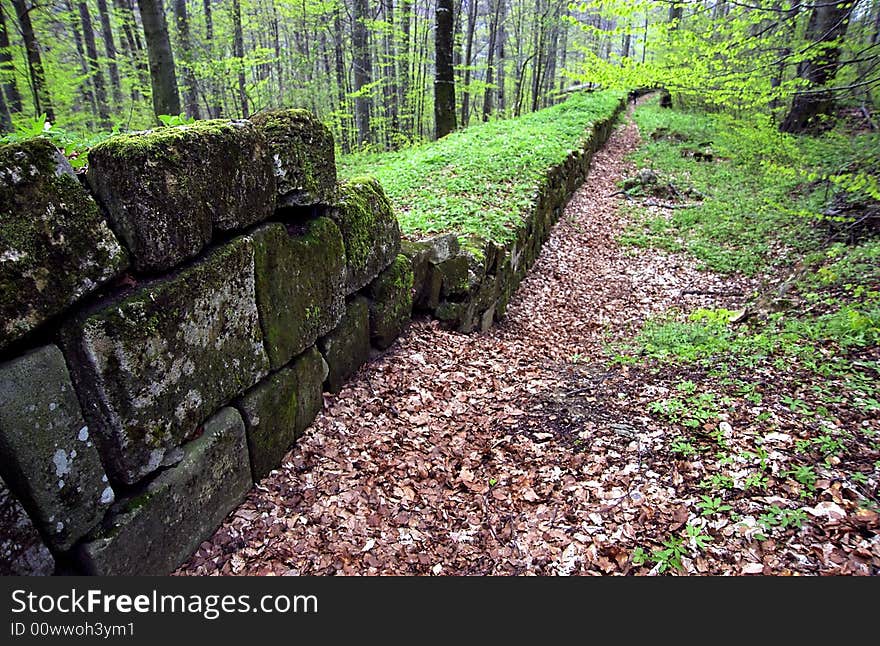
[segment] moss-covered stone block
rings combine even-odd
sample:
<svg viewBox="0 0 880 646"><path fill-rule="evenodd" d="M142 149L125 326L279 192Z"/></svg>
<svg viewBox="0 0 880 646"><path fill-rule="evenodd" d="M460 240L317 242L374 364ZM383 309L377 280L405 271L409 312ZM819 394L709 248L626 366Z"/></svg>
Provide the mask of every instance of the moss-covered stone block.
<svg viewBox="0 0 880 646"><path fill-rule="evenodd" d="M86 425L61 351L55 345L48 345L0 365L0 470L8 484L27 508L45 537L58 550L66 550L89 531L106 513L115 497L102 465L91 429Z"/></svg>
<svg viewBox="0 0 880 646"><path fill-rule="evenodd" d="M436 265L436 267L442 277L441 297L448 299L458 299L467 295L469 288L469 262L467 254L462 254L450 258Z"/></svg>
<svg viewBox="0 0 880 646"><path fill-rule="evenodd" d="M380 184L376 179L368 177L358 177L339 184L337 207L331 213L342 234L345 246L347 262L346 279L346 295L350 294L363 288L394 260L400 249L400 228L391 206Z"/></svg>
<svg viewBox="0 0 880 646"><path fill-rule="evenodd" d="M270 224L260 228L251 234L256 250L256 286L260 320L272 369L276 370L315 343L318 337L326 334L336 326L344 311L344 287L346 260L342 236L336 224L330 218L322 217L300 225Z"/></svg>
<svg viewBox="0 0 880 646"><path fill-rule="evenodd" d="M330 392L339 392L347 379L369 360L370 348L369 305L367 299L358 295L348 302L344 315L336 328L317 343L326 361L328 368L326 383Z"/></svg>
<svg viewBox="0 0 880 646"><path fill-rule="evenodd" d="M294 442L314 420L323 405L323 384L327 374L327 364L316 348L312 347L279 371L263 380L238 400L236 404L245 422L252 474L255 481L259 481L279 465Z"/></svg>
<svg viewBox="0 0 880 646"><path fill-rule="evenodd" d="M53 574L55 567L54 558L44 543L24 508L7 487L4 481L0 477L0 576L47 576Z"/></svg>
<svg viewBox="0 0 880 646"><path fill-rule="evenodd" d="M158 468L180 444L195 433L199 425L214 411L258 382L269 370L255 300L253 240L242 236L213 251L205 259L167 279L141 285L128 297L91 309L70 322L63 332L64 348L73 370L75 383L89 425L101 442L102 454L113 478L130 485Z"/></svg>
<svg viewBox="0 0 880 646"><path fill-rule="evenodd" d="M135 575L167 575L183 562L215 531L227 514L241 503L252 484L243 420L235 409L228 407L222 409L205 423L203 433L185 446L182 460L174 467L164 471L135 494L119 503L105 523L76 550L85 573L104 576Z"/></svg>
<svg viewBox="0 0 880 646"><path fill-rule="evenodd" d="M442 282L442 275L436 268L435 264L430 261L431 247L423 242L417 242L404 240L401 244L401 252L409 258L412 266L413 276L413 309L423 311L433 311L439 305Z"/></svg>
<svg viewBox="0 0 880 646"><path fill-rule="evenodd" d="M80 183L65 157L47 139L35 139L0 147L0 351L125 269L128 263L126 254L100 214L97 205Z"/></svg>
<svg viewBox="0 0 880 646"><path fill-rule="evenodd" d="M273 213L275 205L275 179L269 147L263 134L249 121L207 120L188 125L116 136L94 147L89 154L88 180L105 207L112 224L131 252L135 269L142 272L157 272L166 270L199 253L211 239L213 230L229 231L240 229L265 220Z"/></svg>
<svg viewBox="0 0 880 646"><path fill-rule="evenodd" d="M264 134L269 143L277 185L278 206L285 207L308 206L318 204L329 205L333 203L337 179L334 142L330 130L306 110L292 109L263 112L250 119Z"/></svg>
<svg viewBox="0 0 880 646"><path fill-rule="evenodd" d="M373 344L380 349L388 348L405 328L412 316L413 300L412 296L413 278L412 262L402 253L395 260L369 287L368 292L370 299L370 336Z"/></svg>
<svg viewBox="0 0 880 646"><path fill-rule="evenodd" d="M420 241L422 243L428 246L429 251L428 258L431 263L438 264L443 262L459 254L461 249L458 237L455 234L449 233L439 235Z"/></svg>

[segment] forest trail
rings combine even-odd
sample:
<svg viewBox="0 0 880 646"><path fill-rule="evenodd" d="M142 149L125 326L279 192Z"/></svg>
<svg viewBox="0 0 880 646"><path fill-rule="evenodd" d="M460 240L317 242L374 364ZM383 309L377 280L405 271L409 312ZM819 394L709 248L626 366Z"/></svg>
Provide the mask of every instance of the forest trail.
<svg viewBox="0 0 880 646"><path fill-rule="evenodd" d="M620 389L603 383L603 345L631 334L646 317L674 306L708 306L706 292L750 292L754 287L699 271L690 259L655 250L620 247L615 240L627 222L614 184L634 170L625 159L640 143L638 129L627 116L594 160L588 179L571 200L527 279L522 283L503 322L486 333L467 336L444 330L434 321L418 319L387 353L363 368L337 396L326 395L325 408L275 472L258 484L209 541L178 572L182 574L557 574L627 572L630 552L641 538L683 526L688 516L675 487L676 470L647 460L664 438L648 416L613 410ZM731 566L703 561L696 570L720 572ZM725 299L726 308L742 305Z"/></svg>

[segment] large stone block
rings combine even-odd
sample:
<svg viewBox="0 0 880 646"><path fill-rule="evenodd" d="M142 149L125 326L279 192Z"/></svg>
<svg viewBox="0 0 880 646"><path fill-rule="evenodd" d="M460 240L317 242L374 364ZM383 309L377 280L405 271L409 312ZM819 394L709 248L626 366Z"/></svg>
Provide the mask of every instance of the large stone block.
<svg viewBox="0 0 880 646"><path fill-rule="evenodd" d="M81 185L66 159L47 139L36 139L0 147L0 349L29 332L123 270L128 262L126 254L100 215L97 205Z"/></svg>
<svg viewBox="0 0 880 646"><path fill-rule="evenodd" d="M355 296L347 305L345 314L337 327L325 337L319 340L318 345L328 365L327 385L330 392L340 392L346 380L368 361L370 352L369 306L367 299L361 296Z"/></svg>
<svg viewBox="0 0 880 646"><path fill-rule="evenodd" d="M65 551L90 530L103 516L114 499L114 491L109 485L95 445L92 432L85 422L61 351L51 344L0 365L0 467L5 480L30 511L42 532L56 549Z"/></svg>
<svg viewBox="0 0 880 646"><path fill-rule="evenodd" d="M90 150L88 179L105 207L115 228L130 250L134 266L138 271L155 272L166 270L195 255L211 240L213 228L224 231L239 229L264 220L273 213L275 204L275 179L267 141L251 122L211 120L194 124L116 136Z"/></svg>
<svg viewBox="0 0 880 646"><path fill-rule="evenodd" d="M413 309L432 311L439 305L442 283L442 275L437 269L435 264L430 261L432 254L431 247L426 243L403 240L401 244L401 252L410 259L413 273Z"/></svg>
<svg viewBox="0 0 880 646"><path fill-rule="evenodd" d="M263 132L269 143L277 184L278 206L285 207L307 206L318 204L333 204L336 184L335 148L331 131L306 110L293 109L263 112L251 118L253 122Z"/></svg>
<svg viewBox="0 0 880 646"><path fill-rule="evenodd" d="M127 298L85 312L64 329L64 344L74 372L76 386L88 421L101 440L104 457L113 477L130 485L173 458L173 449L186 440L211 413L258 382L269 371L255 300L254 269L254 247L251 238L240 237L210 253L205 259L170 278L143 285Z"/></svg>
<svg viewBox="0 0 880 646"><path fill-rule="evenodd" d="M315 343L316 339L332 330L340 320L344 310L345 255L341 233L331 219L322 217L300 225L270 224L260 228L251 234L256 250L256 283L260 320L272 369L276 370Z"/></svg>
<svg viewBox="0 0 880 646"><path fill-rule="evenodd" d="M380 349L386 349L399 336L411 319L413 304L412 290L413 284L413 274L411 262L405 255L401 254L395 260L369 287L370 305L369 309L370 327L370 336L374 345Z"/></svg>
<svg viewBox="0 0 880 646"><path fill-rule="evenodd" d="M55 566L53 558L20 502L9 491L2 479L0 479L0 576L45 576L53 574Z"/></svg>
<svg viewBox="0 0 880 646"><path fill-rule="evenodd" d="M203 433L184 447L184 457L176 466L163 472L145 486L141 492L119 503L103 526L78 547L77 553L84 570L89 574L105 576L132 575L167 575L189 557L218 527L229 512L241 503L252 484L243 422L237 410L228 407L222 409L205 423Z"/></svg>
<svg viewBox="0 0 880 646"><path fill-rule="evenodd" d="M400 249L400 228L391 206L379 182L371 177L359 177L340 183L337 206L332 215L340 229L344 241L347 261L346 282L346 295L350 294L363 288L394 260Z"/></svg>
<svg viewBox="0 0 880 646"><path fill-rule="evenodd" d="M278 372L268 377L242 396L236 404L245 422L252 474L255 481L259 481L279 465L290 447L311 423L323 406L323 383L328 373L327 364L316 348L312 347Z"/></svg>

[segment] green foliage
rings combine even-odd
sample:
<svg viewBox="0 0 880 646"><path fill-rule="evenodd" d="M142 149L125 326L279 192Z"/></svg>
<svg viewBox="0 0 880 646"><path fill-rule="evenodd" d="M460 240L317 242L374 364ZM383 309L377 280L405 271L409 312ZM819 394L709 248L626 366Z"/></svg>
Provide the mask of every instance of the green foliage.
<svg viewBox="0 0 880 646"><path fill-rule="evenodd" d="M702 516L711 516L720 514L726 511L732 511L732 506L723 503L721 498L704 495L701 497L701 501L697 502L696 505L700 510Z"/></svg>
<svg viewBox="0 0 880 646"><path fill-rule="evenodd" d="M191 117L187 117L184 113L177 115L158 115L158 118L162 125L166 127L170 127L183 125L187 125L195 123L196 119Z"/></svg>
<svg viewBox="0 0 880 646"><path fill-rule="evenodd" d="M404 232L412 235L447 232L478 235L501 243L512 239L525 214L534 206L545 175L549 168L564 161L571 151L582 149L590 135L590 124L609 118L617 106L621 96L617 91L574 95L563 103L516 119L479 124L452 134L436 142L393 153L349 155L339 158L340 176L349 177L368 173L380 180L394 206Z"/></svg>
<svg viewBox="0 0 880 646"><path fill-rule="evenodd" d="M111 132L99 132L86 135L64 129L48 121L45 112L34 119L22 119L18 121L15 131L0 138L0 144L17 142L37 137L47 138L63 151L73 167L77 169L86 165L88 149L107 139L115 133Z"/></svg>

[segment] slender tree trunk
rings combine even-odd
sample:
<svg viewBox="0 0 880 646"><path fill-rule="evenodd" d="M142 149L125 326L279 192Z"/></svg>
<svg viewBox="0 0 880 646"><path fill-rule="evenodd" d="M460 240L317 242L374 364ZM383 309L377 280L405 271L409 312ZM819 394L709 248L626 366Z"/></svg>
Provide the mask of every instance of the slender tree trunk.
<svg viewBox="0 0 880 646"><path fill-rule="evenodd" d="M539 105L541 82L544 69L544 61L545 17L544 9L542 0L536 0L535 16L537 21L535 33L535 39L534 56L535 60L532 79L532 93L531 112L537 111Z"/></svg>
<svg viewBox="0 0 880 646"><path fill-rule="evenodd" d="M78 13L74 8L70 0L64 0L63 5L66 10L66 25L71 31L76 52L80 75L83 79L87 79L89 72L81 30L81 24L78 18ZM77 104L77 108L88 112L92 115L98 115L98 109L92 84L85 81L79 84L79 94L81 103ZM94 123L90 120L90 126Z"/></svg>
<svg viewBox="0 0 880 646"><path fill-rule="evenodd" d="M497 85L497 111L503 115L506 110L506 96L505 92L506 74L506 54L505 50L506 44L506 28L505 24L507 17L507 0L499 0L499 6L498 23L496 31Z"/></svg>
<svg viewBox="0 0 880 646"><path fill-rule="evenodd" d="M138 0L138 5L142 19L145 39L148 53L154 111L155 115L179 115L181 110L174 62L162 0Z"/></svg>
<svg viewBox="0 0 880 646"><path fill-rule="evenodd" d="M139 37L133 10L133 6L129 4L128 0L113 0L116 13L122 27L122 36L120 40L121 45L137 74L138 83L133 86L131 94L132 100L137 101L141 98L143 89L149 86L150 82L147 67L144 63L142 53L143 47Z"/></svg>
<svg viewBox="0 0 880 646"><path fill-rule="evenodd" d="M196 80L192 68L192 53L189 21L187 13L186 0L174 0L173 6L178 36L183 82L183 95L186 114L190 118L200 119L197 91Z"/></svg>
<svg viewBox="0 0 880 646"><path fill-rule="evenodd" d="M561 59L559 65L560 72L559 85L559 90L561 91L565 88L566 80L562 73L565 69L567 64L568 50L568 36L569 24L566 19L562 26L560 37L561 41L560 43ZM570 13L566 7L566 17L568 17Z"/></svg>
<svg viewBox="0 0 880 646"><path fill-rule="evenodd" d="M2 90L5 94L7 109L13 112L20 112L22 109L22 99L15 78L14 70L11 53L9 49L10 45L8 36L6 20L2 4L0 4L0 81L2 81Z"/></svg>
<svg viewBox="0 0 880 646"><path fill-rule="evenodd" d="M25 0L11 0L20 26L23 40L25 45L34 106L36 115L45 113L48 120L54 122L55 115L45 78L39 46L30 17L30 9L27 5Z"/></svg>
<svg viewBox="0 0 880 646"><path fill-rule="evenodd" d="M205 91L202 92L208 115L213 118L220 118L223 114L223 107L220 88L220 84L212 73L210 80L207 84L210 97L204 97ZM205 24L205 47L207 55L212 61L215 56L215 45L213 15L212 0L203 0L203 9Z"/></svg>
<svg viewBox="0 0 880 646"><path fill-rule="evenodd" d="M387 26L383 42L385 60L384 71L384 97L386 116L390 125L391 132L397 134L399 131L397 78L398 74L397 55L394 36L394 15L393 0L383 0L383 12ZM392 143L389 138L388 143L390 149Z"/></svg>
<svg viewBox="0 0 880 646"><path fill-rule="evenodd" d="M435 106L435 137L438 139L450 133L456 129L454 67L453 69L453 0L436 0L435 55L436 72L434 84Z"/></svg>
<svg viewBox="0 0 880 646"><path fill-rule="evenodd" d="M476 20L478 0L468 0L468 22L465 40L464 68L464 77L462 91L462 100L461 123L462 127L467 127L469 121L470 103L470 90L473 44Z"/></svg>
<svg viewBox="0 0 880 646"><path fill-rule="evenodd" d="M110 80L112 91L113 101L115 105L119 106L122 102L121 84L117 61L117 53L116 46L111 24L111 19L106 0L97 0L97 4L102 35L104 43L108 67L108 73Z"/></svg>
<svg viewBox="0 0 880 646"><path fill-rule="evenodd" d="M490 6L492 13L492 17L490 25L487 63L486 80L487 86L484 95L482 118L484 122L488 120L493 111L493 98L495 90L493 86L494 58L499 18L501 5L503 0L494 0L494 4Z"/></svg>
<svg viewBox="0 0 880 646"><path fill-rule="evenodd" d="M824 127L825 118L831 114L834 106L834 97L832 92L825 87L827 82L833 79L837 72L840 52L840 46L836 42L845 36L853 8L853 2L821 3L814 5L807 25L805 38L817 45L813 57L800 63L797 75L808 82L808 86L795 94L791 107L780 127L783 132L797 133L818 130Z"/></svg>
<svg viewBox="0 0 880 646"><path fill-rule="evenodd" d="M627 21L623 38L621 54L622 58L626 59L630 57L631 51L631 36L630 25L629 21Z"/></svg>
<svg viewBox="0 0 880 646"><path fill-rule="evenodd" d="M355 119L358 138L358 145L362 146L371 140L370 129L370 121L372 100L363 88L370 83L372 78L372 65L369 47L369 37L366 22L369 18L369 8L366 0L353 0L353 13L352 36L354 76L355 108Z"/></svg>
<svg viewBox="0 0 880 646"><path fill-rule="evenodd" d="M285 78L280 37L280 25L279 16L276 3L272 0L272 29L273 45L276 60L275 67L275 71L277 78L278 95L281 102L284 102L286 89L285 82ZM326 37L322 43L324 50L326 63ZM328 66L327 76L329 77L329 63Z"/></svg>
<svg viewBox="0 0 880 646"><path fill-rule="evenodd" d="M547 51L546 63L544 71L544 77L541 84L542 88L542 99L541 103L545 107L551 104L551 92L554 88L555 82L559 37L560 7L557 5L553 11Z"/></svg>
<svg viewBox="0 0 880 646"><path fill-rule="evenodd" d="M412 66L411 35L412 3L408 0L404 0L401 4L401 9L399 13L399 20L401 25L402 41L402 50L401 55L404 62L399 78L398 88L399 94L399 103L401 115L401 129L412 137L413 133L413 120L409 94L411 81Z"/></svg>
<svg viewBox="0 0 880 646"><path fill-rule="evenodd" d="M349 120L348 103L346 97L348 87L345 66L343 43L343 31L339 4L335 4L334 9L334 34L334 52L337 93L337 109L340 114L340 128L341 132L340 143L343 153L350 153Z"/></svg>
<svg viewBox="0 0 880 646"><path fill-rule="evenodd" d="M9 112L3 92L0 92L0 133L11 132L13 129L10 112Z"/></svg>
<svg viewBox="0 0 880 646"><path fill-rule="evenodd" d="M87 57L87 61L93 86L94 87L99 119L102 125L108 126L110 122L110 115L104 76L99 63L94 31L88 6L84 0L80 0L78 4L78 10L82 27Z"/></svg>
<svg viewBox="0 0 880 646"><path fill-rule="evenodd" d="M649 16L647 11L645 15L643 30L643 43L642 50L641 63L644 64L646 60L647 47L648 43Z"/></svg>
<svg viewBox="0 0 880 646"><path fill-rule="evenodd" d="M240 0L232 0L233 40L233 54L236 59L240 111L243 118L248 118L249 114L247 91L246 90L246 78L244 66L244 50L243 35L241 15L241 5Z"/></svg>

